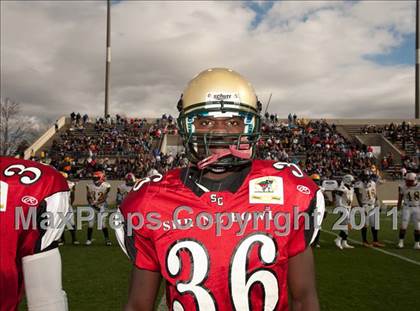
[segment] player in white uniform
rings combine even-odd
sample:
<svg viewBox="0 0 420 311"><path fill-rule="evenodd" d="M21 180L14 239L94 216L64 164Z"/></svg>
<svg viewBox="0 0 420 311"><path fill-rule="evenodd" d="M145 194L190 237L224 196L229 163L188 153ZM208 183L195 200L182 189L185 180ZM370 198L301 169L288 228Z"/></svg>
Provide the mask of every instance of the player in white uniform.
<svg viewBox="0 0 420 311"><path fill-rule="evenodd" d="M334 241L336 245L339 249L348 248L354 248L354 246L349 245L347 241L348 233L351 228L350 219L350 212L352 205L354 193L354 188L353 186L355 181L353 175L348 174L343 177L340 186L335 191L335 195L336 207L345 208L345 218L343 224L348 226L348 230L341 230L338 237Z"/></svg>
<svg viewBox="0 0 420 311"><path fill-rule="evenodd" d="M402 221L399 234L399 239L398 248L404 248L404 240L407 228L411 219L413 221L414 229L414 241L415 239L414 249L420 250L420 183L417 182L417 175L414 173L407 173L405 177L405 183L399 186L399 194L397 208L400 209L402 205Z"/></svg>
<svg viewBox="0 0 420 311"><path fill-rule="evenodd" d="M108 194L111 188L111 185L105 181L106 177L104 173L99 171L93 173L93 182L87 185L87 200L90 206L95 209L96 214L100 214L100 221L98 224L98 229L102 229L104 235L105 241L106 246L112 246L109 236L108 228L106 226L107 201ZM92 237L95 217L92 217L89 222L86 245L92 245Z"/></svg>
<svg viewBox="0 0 420 311"><path fill-rule="evenodd" d="M64 172L60 172L66 180L70 191L69 203L70 207L69 210L69 214L71 214L72 215L68 217L71 217L70 222L72 226L72 229L69 229L71 236L73 245L78 245L80 244L76 237L76 232L75 221L74 210L72 206L73 203L75 198L75 187L76 183L69 180L68 178L68 174ZM64 245L65 243L65 231L63 231L63 233L59 241L59 245Z"/></svg>
<svg viewBox="0 0 420 311"><path fill-rule="evenodd" d="M315 173L310 176L310 177L318 186L320 190L321 190L323 194L325 190L321 185L321 178L319 174ZM313 247L319 248L321 247L320 242L320 236L321 230L319 230L312 244ZM323 219L325 219L326 215L326 211L325 211Z"/></svg>
<svg viewBox="0 0 420 311"><path fill-rule="evenodd" d="M365 215L365 226L361 229L362 239L363 245L367 247L384 247L384 244L380 243L378 239L379 224L376 224L375 217L375 210L377 206L377 193L376 184L373 180L373 174L369 169L365 169L361 176L361 180L356 183L354 187L355 188L355 192L358 202L362 208ZM373 242L372 244L367 241L367 229L370 225L373 238Z"/></svg>
<svg viewBox="0 0 420 311"><path fill-rule="evenodd" d="M125 182L117 187L117 195L116 199L117 207L119 207L126 196L131 190L134 185L136 181L136 178L134 174L132 173L127 173L125 177Z"/></svg>

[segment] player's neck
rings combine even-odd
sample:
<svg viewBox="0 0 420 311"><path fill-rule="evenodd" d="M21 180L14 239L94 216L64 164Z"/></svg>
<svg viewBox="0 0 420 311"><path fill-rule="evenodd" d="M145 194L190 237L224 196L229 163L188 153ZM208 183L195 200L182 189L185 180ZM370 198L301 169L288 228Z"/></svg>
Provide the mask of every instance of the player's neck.
<svg viewBox="0 0 420 311"><path fill-rule="evenodd" d="M229 176L236 172L231 171L227 171L222 173L215 173L209 170L203 175L204 177L213 180L220 180L224 179Z"/></svg>
<svg viewBox="0 0 420 311"><path fill-rule="evenodd" d="M245 170L250 166L248 165L245 165L241 166L235 166L228 168L227 168L223 171L214 170L210 169L205 169L202 175L204 177L211 180L218 181L226 179L228 177L241 172Z"/></svg>

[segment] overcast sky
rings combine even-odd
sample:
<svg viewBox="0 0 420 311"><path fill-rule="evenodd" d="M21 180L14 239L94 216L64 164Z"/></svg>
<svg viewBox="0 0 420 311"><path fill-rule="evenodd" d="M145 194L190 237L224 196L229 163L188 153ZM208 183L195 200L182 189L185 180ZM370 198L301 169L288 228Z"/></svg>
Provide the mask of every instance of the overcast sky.
<svg viewBox="0 0 420 311"><path fill-rule="evenodd" d="M415 71L414 61L415 19L415 1L323 2L298 1L264 2L156 2L114 1L112 8L112 50L110 108L112 114L119 113L129 116L159 116L165 112L177 115L176 104L185 85L195 74L209 67L231 67L251 81L264 104L272 94L270 110L285 118L290 111L306 117L371 118L412 118L414 109ZM1 1L1 96L11 98L22 103L24 113L42 119L53 119L73 111L95 115L103 114L104 92L106 1L44 1Z"/></svg>

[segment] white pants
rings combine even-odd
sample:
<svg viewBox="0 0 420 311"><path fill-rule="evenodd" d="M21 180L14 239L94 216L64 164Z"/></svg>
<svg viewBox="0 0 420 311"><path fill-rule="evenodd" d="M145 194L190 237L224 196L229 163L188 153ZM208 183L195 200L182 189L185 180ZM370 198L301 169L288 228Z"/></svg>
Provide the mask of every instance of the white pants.
<svg viewBox="0 0 420 311"><path fill-rule="evenodd" d="M413 207L415 206L403 206L402 211L402 218L401 229L406 230L409 224L410 220L412 220L415 230L416 230L420 231L420 208L419 206Z"/></svg>
<svg viewBox="0 0 420 311"><path fill-rule="evenodd" d="M350 214L351 208L347 207L345 207L345 212L343 209L343 216L346 218L344 218L342 223L343 225L347 225L351 223L350 220Z"/></svg>
<svg viewBox="0 0 420 311"><path fill-rule="evenodd" d="M104 228L106 228L106 219L108 214L107 209L107 203L104 203L96 207L92 207L94 210L93 216L89 217L88 223L88 227L93 229L96 218L98 220L98 224L97 229L100 230Z"/></svg>
<svg viewBox="0 0 420 311"><path fill-rule="evenodd" d="M70 215L69 218L70 218L69 222L75 230L75 216L74 209L75 208L71 207L70 206L68 214Z"/></svg>
<svg viewBox="0 0 420 311"><path fill-rule="evenodd" d="M378 210L375 206L365 205L364 204L363 208L365 215L365 226L375 227L375 228L379 229L379 220L377 222L375 212L379 213L379 208Z"/></svg>

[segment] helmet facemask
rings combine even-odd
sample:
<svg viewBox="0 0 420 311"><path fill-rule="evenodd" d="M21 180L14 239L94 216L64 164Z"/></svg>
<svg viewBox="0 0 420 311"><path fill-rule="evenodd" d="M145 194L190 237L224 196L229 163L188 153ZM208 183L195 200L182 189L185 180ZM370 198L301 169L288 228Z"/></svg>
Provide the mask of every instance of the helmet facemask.
<svg viewBox="0 0 420 311"><path fill-rule="evenodd" d="M363 170L361 177L361 180L365 183L367 183L371 181L373 177L373 175L370 169L367 169Z"/></svg>
<svg viewBox="0 0 420 311"><path fill-rule="evenodd" d="M135 184L136 180L136 179L133 173L130 173L126 174L125 178L125 182L127 186L133 186Z"/></svg>
<svg viewBox="0 0 420 311"><path fill-rule="evenodd" d="M260 135L260 120L259 111L243 104L222 101L198 104L194 107L185 111L182 110L182 97L178 106L180 108L180 115L178 119L178 124L188 158L192 163L207 166L204 162L215 154L220 157L214 162L207 165L215 172L222 172L229 168L248 164L254 156L256 151L255 147ZM217 119L232 118L240 118L243 122L243 130L241 133L209 132L204 133L197 130L195 123L198 119L203 117L207 118L210 117ZM258 101L258 107L262 106ZM215 152L216 149L222 152Z"/></svg>
<svg viewBox="0 0 420 311"><path fill-rule="evenodd" d="M342 180L344 185L348 187L349 188L351 188L354 184L354 177L351 175L345 175Z"/></svg>
<svg viewBox="0 0 420 311"><path fill-rule="evenodd" d="M100 186L102 184L102 180L98 177L93 177L93 182L96 186Z"/></svg>
<svg viewBox="0 0 420 311"><path fill-rule="evenodd" d="M98 172L94 172L92 178L93 182L96 186L100 186L105 180L105 176L102 172L96 171Z"/></svg>
<svg viewBox="0 0 420 311"><path fill-rule="evenodd" d="M417 185L417 175L414 173L407 173L405 177L405 182L407 187L412 187Z"/></svg>

